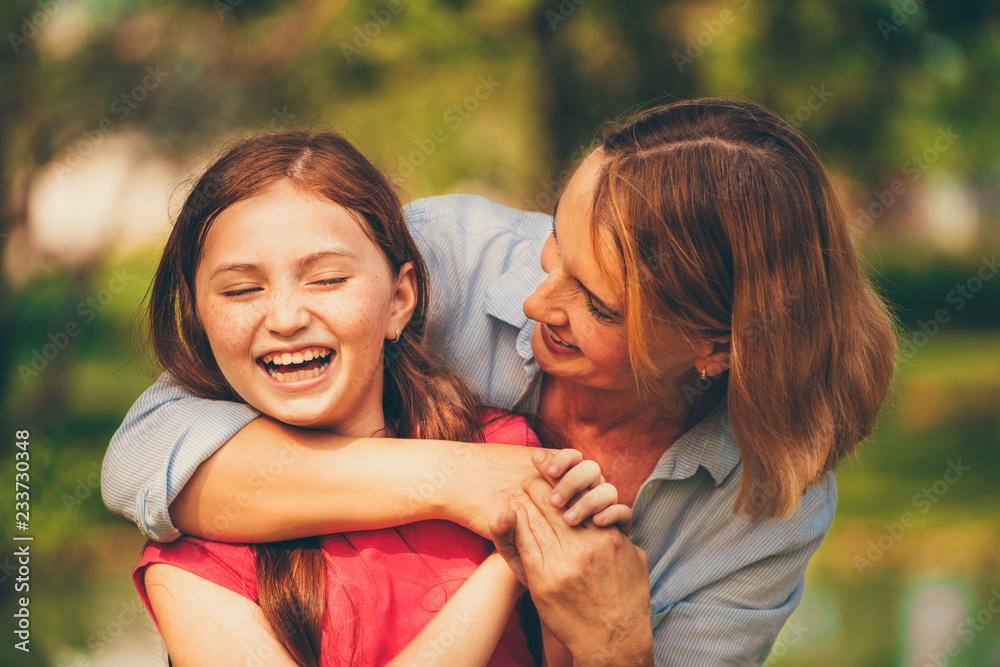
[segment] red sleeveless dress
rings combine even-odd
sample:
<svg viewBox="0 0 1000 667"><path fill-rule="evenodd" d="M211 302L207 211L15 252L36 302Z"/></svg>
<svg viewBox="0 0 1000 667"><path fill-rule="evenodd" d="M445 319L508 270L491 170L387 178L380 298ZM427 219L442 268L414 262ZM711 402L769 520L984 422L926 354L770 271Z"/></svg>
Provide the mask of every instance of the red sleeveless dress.
<svg viewBox="0 0 1000 667"><path fill-rule="evenodd" d="M444 521L423 521L388 529L330 534L319 538L327 566L325 587L327 604L323 624L321 659L323 665L385 665L410 643L493 549L492 543L455 524ZM165 543L148 542L133 575L134 584L155 622L144 583L145 568L152 563L168 563L258 602L253 545L221 543L185 536L173 542ZM483 441L539 447L538 439L523 418L491 410L484 413ZM515 610L489 663L498 667L534 665L518 615Z"/></svg>

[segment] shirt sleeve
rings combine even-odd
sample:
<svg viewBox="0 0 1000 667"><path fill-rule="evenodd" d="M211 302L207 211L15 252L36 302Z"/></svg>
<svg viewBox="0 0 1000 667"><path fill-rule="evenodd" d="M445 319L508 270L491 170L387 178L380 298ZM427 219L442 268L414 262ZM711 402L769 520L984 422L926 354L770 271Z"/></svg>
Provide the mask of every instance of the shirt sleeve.
<svg viewBox="0 0 1000 667"><path fill-rule="evenodd" d="M172 541L181 535L169 517L168 507L200 464L209 457L242 428L261 414L246 404L202 399L188 394L165 372L135 403L111 441L103 463L101 479L102 496L106 505L114 514L138 526L145 535L156 541Z"/></svg>
<svg viewBox="0 0 1000 667"><path fill-rule="evenodd" d="M753 555L742 561L732 558L732 553L714 555L709 548L702 553L703 559L729 563L735 566L724 572L717 579L675 603L660 608L654 601L652 622L656 666L699 667L761 665L767 660L777 636L802 597L806 566L823 540L832 522L836 501L835 483L831 472L809 489L791 517L760 521L748 526L743 552Z"/></svg>

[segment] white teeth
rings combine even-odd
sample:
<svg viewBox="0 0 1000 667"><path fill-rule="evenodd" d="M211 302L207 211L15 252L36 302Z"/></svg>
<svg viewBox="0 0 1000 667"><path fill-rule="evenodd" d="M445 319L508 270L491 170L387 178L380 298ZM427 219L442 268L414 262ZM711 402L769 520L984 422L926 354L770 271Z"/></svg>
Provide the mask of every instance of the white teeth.
<svg viewBox="0 0 1000 667"><path fill-rule="evenodd" d="M298 364L316 359L324 359L330 355L330 348L310 348L292 353L269 353L262 356L261 360L266 364L283 365Z"/></svg>

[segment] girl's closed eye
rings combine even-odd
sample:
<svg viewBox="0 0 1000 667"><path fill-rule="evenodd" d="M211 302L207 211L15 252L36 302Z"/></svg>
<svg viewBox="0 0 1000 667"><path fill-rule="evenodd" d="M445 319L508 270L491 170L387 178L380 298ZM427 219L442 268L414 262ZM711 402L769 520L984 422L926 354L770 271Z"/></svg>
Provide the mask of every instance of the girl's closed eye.
<svg viewBox="0 0 1000 667"><path fill-rule="evenodd" d="M346 283L348 279L347 277L337 277L335 278L326 278L312 282L313 285L329 286Z"/></svg>
<svg viewBox="0 0 1000 667"><path fill-rule="evenodd" d="M259 287L240 287L242 288L229 289L221 293L228 298L234 298L263 290Z"/></svg>

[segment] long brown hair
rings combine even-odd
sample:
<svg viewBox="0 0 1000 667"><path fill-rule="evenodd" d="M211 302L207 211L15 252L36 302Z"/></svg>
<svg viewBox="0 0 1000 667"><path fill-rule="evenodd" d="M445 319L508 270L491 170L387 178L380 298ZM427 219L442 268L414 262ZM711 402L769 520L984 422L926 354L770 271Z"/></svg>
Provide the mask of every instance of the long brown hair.
<svg viewBox="0 0 1000 667"><path fill-rule="evenodd" d="M731 362L725 390L731 424L741 455L743 480L735 508L752 517L784 515L793 508L805 489L870 434L894 370L895 339L893 319L861 271L843 210L826 170L801 135L772 112L754 103L725 99L696 99L650 109L607 129L599 145L605 158L597 182L592 223L594 246L605 268L624 266L626 325L631 362L641 386L651 386L657 376L648 345L659 325L671 326L698 344L731 334Z"/></svg>
<svg viewBox="0 0 1000 667"><path fill-rule="evenodd" d="M152 343L161 365L190 393L207 399L241 401L217 366L196 311L194 277L206 235L215 218L229 206L254 196L284 179L303 192L352 211L368 237L381 250L393 277L407 261L415 266L418 300L411 319L398 342L389 344L383 353L383 406L386 423L399 437L470 441L478 439L480 428L480 404L464 382L426 349L423 332L429 294L427 267L406 225L399 198L387 178L348 141L335 133L282 132L249 138L236 143L208 168L186 199L167 242L150 293L149 314ZM325 603L325 564L317 537L257 546L257 578L260 606L280 642L299 664L319 667L322 624Z"/></svg>

